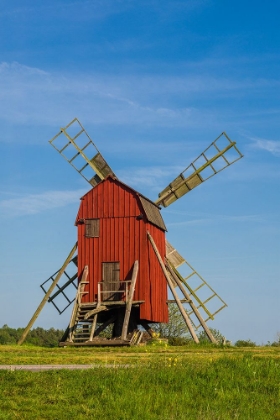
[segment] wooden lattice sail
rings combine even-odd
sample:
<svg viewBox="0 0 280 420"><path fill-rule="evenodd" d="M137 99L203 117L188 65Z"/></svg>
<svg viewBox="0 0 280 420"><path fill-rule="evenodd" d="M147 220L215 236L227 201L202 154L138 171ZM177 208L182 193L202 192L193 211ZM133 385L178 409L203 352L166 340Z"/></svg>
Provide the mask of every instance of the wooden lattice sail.
<svg viewBox="0 0 280 420"><path fill-rule="evenodd" d="M228 305L226 303L205 280L167 240L166 243L166 255L167 265L174 279L177 279L186 290L191 300L195 305L198 310L202 313L204 321L213 320L216 314L218 313ZM196 329L200 328L202 326L200 321L195 316L195 309L186 301L187 306L186 311L191 318Z"/></svg>
<svg viewBox="0 0 280 420"><path fill-rule="evenodd" d="M76 118L67 125L67 126L61 129L49 142L74 168L83 178L93 186L97 185L102 180L106 178L109 174L115 176L112 170L99 151L78 119ZM60 137L62 133L65 137Z"/></svg>
<svg viewBox="0 0 280 420"><path fill-rule="evenodd" d="M159 205L166 207L204 182L224 169L228 167L238 160L242 158L242 155L236 146L236 142L231 141L224 131L215 141L211 143L209 147L203 152L159 194L159 198L155 202Z"/></svg>

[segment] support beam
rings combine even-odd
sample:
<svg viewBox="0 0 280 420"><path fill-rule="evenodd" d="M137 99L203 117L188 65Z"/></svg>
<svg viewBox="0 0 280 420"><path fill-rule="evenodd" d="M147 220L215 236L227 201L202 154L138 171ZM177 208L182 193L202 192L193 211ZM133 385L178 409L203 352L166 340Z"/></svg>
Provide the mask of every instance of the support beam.
<svg viewBox="0 0 280 420"><path fill-rule="evenodd" d="M123 325L121 338L122 340L126 340L127 338L127 334L130 316L135 288L138 273L139 265L138 260L136 260L133 267L132 278L129 294L126 305L126 310Z"/></svg>
<svg viewBox="0 0 280 420"><path fill-rule="evenodd" d="M143 320L141 320L141 324L142 326L147 332L150 336L152 338L154 338L156 335L155 331L152 329L148 323L149 322L147 322Z"/></svg>
<svg viewBox="0 0 280 420"><path fill-rule="evenodd" d="M97 336L111 324L116 320L116 316L114 315L97 328L94 334L94 336Z"/></svg>
<svg viewBox="0 0 280 420"><path fill-rule="evenodd" d="M60 338L60 342L62 342L66 341L67 337L68 339L69 333L69 327L68 325L61 339Z"/></svg>
<svg viewBox="0 0 280 420"><path fill-rule="evenodd" d="M166 269L165 265L158 250L156 245L152 237L148 231L147 230L147 234L152 246L155 253L157 257L163 272L166 278L167 282L176 302L185 322L193 338L196 343L199 343L199 340L196 334L189 318L178 296L171 280L169 274Z"/></svg>
<svg viewBox="0 0 280 420"><path fill-rule="evenodd" d="M167 259L167 264L168 270L170 273L173 279L174 280L188 302L187 302L191 307L195 315L203 328L209 339L212 343L217 344L217 342L206 323L201 315L198 310L196 306L191 299L191 296L187 293L182 284L173 271L172 267L168 260Z"/></svg>
<svg viewBox="0 0 280 420"><path fill-rule="evenodd" d="M84 315L84 319L89 319L91 316L103 311L108 311L108 308L107 307L103 305L88 312Z"/></svg>
<svg viewBox="0 0 280 420"><path fill-rule="evenodd" d="M52 295L49 299L48 301L51 302L71 284L72 284L77 277L78 277L78 273L77 273L67 281L63 286L59 288L59 290Z"/></svg>
<svg viewBox="0 0 280 420"><path fill-rule="evenodd" d="M99 312L96 312L93 319L91 329L90 336L88 341L90 342L92 341L94 336L97 323L98 313ZM100 301L99 303L98 301L96 308L97 311L101 305Z"/></svg>
<svg viewBox="0 0 280 420"><path fill-rule="evenodd" d="M48 300L50 296L60 279L62 275L72 258L77 248L77 243L76 243L70 252L63 265L57 274L54 280L49 289L45 295L43 299L39 305L33 316L26 327L22 335L17 344L20 345L23 343L26 338L26 337L43 308L45 304Z"/></svg>

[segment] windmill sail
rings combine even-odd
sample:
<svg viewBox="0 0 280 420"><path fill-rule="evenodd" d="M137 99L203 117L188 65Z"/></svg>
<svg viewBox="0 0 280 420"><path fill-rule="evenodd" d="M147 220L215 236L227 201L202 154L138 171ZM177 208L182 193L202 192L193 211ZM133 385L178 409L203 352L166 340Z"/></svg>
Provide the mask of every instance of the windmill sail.
<svg viewBox="0 0 280 420"><path fill-rule="evenodd" d="M75 296L77 288L77 280L78 276L77 269L77 254L69 261L67 266L63 271L59 283L56 284L55 291L48 299L48 302L52 303L56 310L61 314L68 308L75 299ZM40 285L45 294L49 291L50 285L54 282L56 277L60 270L58 270Z"/></svg>
<svg viewBox="0 0 280 420"><path fill-rule="evenodd" d="M196 310L199 310L205 322L209 320L213 320L215 315L227 306L223 299L218 295L202 277L179 253L167 240L166 243L166 252L167 268L171 275L175 279L175 283L179 281L186 290L191 299L191 302L185 302L187 306L186 310L196 329L200 327L202 323L197 323L197 317L195 315Z"/></svg>
<svg viewBox="0 0 280 420"><path fill-rule="evenodd" d="M115 176L112 170L99 151L78 119L76 118L69 123L66 127L62 128L58 134L52 138L49 142L75 169L78 172L93 186L96 185L109 175ZM65 136L61 136L62 133Z"/></svg>
<svg viewBox="0 0 280 420"><path fill-rule="evenodd" d="M224 131L209 147L176 178L159 194L159 198L154 202L157 204L166 207L199 185L235 162L243 157L243 156L237 148L235 142L231 141Z"/></svg>

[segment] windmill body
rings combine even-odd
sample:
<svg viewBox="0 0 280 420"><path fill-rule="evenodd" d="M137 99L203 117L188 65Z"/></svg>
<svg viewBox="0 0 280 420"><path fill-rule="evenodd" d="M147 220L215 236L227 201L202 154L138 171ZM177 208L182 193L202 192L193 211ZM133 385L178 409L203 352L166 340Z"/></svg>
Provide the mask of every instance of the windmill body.
<svg viewBox="0 0 280 420"><path fill-rule="evenodd" d="M153 336L152 323L168 323L168 303L176 302L194 341L199 342L195 330L202 326L211 342L216 342L206 323L227 305L198 273L165 238L166 228L161 215L161 206L166 207L239 159L243 156L224 132L194 161L161 192L157 200L153 202L119 180L88 135L79 121L75 118L49 142L89 183L92 188L82 197L76 220L77 234L78 240L61 268L41 285L46 294L30 321L19 343L21 344L38 316L46 301L52 302L61 314L73 302L72 314L61 345L128 345L140 343L143 332L138 329L139 324ZM109 324L113 325L112 338L105 343L98 336ZM64 309L60 310L55 302L58 297L64 297L67 301ZM66 293L71 285L77 289L75 298L71 300ZM76 270L72 276L67 273L68 266L72 264ZM169 299L168 289L174 299ZM51 283L47 291L45 285Z"/></svg>
<svg viewBox="0 0 280 420"><path fill-rule="evenodd" d="M135 323L139 325L143 319L148 322L168 322L167 293L167 283L148 238L146 232L150 231L157 244L161 257L165 258L165 233L166 229L158 206L120 181L109 175L108 177L82 197L80 206L76 221L78 232L78 279L81 280L85 266L88 266L88 283L85 287L82 299L83 304L98 303L98 285L100 285L100 300L108 305L125 300L125 282L131 281L133 268L135 261L139 261L138 275L133 300L136 304L135 309ZM110 311L99 312L100 321L106 321L111 315Z"/></svg>

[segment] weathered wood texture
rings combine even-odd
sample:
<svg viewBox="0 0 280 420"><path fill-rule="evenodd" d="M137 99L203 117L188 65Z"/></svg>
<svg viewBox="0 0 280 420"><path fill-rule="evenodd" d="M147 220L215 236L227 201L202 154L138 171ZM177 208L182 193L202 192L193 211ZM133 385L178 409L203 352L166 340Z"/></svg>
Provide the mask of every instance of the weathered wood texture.
<svg viewBox="0 0 280 420"><path fill-rule="evenodd" d="M112 300L116 301L121 300L122 296L119 290L120 288L120 265L119 261L115 262L102 262L102 284L103 288L101 296L101 300Z"/></svg>

